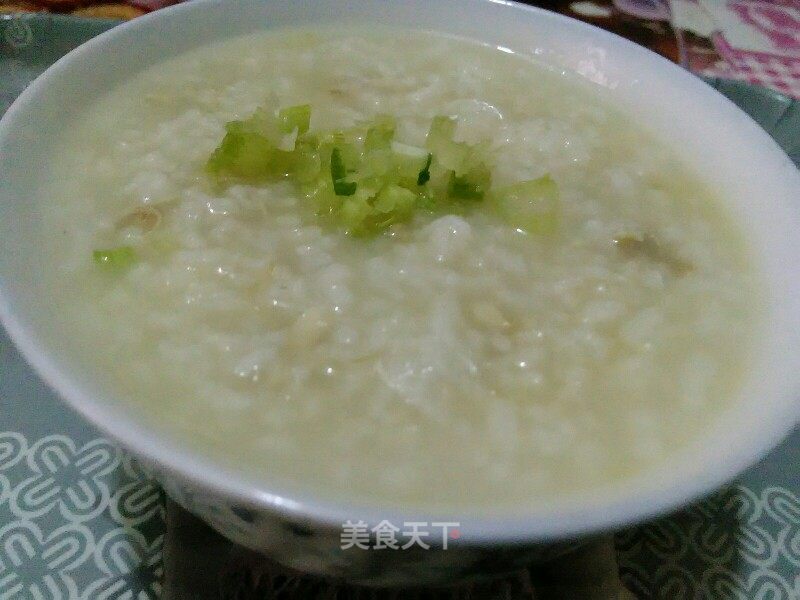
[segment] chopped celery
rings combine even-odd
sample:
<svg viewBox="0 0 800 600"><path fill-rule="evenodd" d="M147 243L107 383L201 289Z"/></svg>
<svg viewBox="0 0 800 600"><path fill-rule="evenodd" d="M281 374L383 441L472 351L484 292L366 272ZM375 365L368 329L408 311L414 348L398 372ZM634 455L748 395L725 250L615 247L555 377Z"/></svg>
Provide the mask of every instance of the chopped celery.
<svg viewBox="0 0 800 600"><path fill-rule="evenodd" d="M263 108L259 109L248 119L229 122L225 127L226 133L220 145L211 156L206 165L209 172L217 176L225 176L243 179L262 179L286 176L293 170L295 159L296 140L290 140L287 148L284 134L294 132L295 128L301 134L307 131L310 114L310 106L298 106L281 110L277 116ZM287 131L288 125L292 125L291 129Z"/></svg>
<svg viewBox="0 0 800 600"><path fill-rule="evenodd" d="M456 171L457 175L461 175L474 169L488 167L488 160L493 155L489 141L483 141L471 146L470 147L462 163L460 171Z"/></svg>
<svg viewBox="0 0 800 600"><path fill-rule="evenodd" d="M390 173L394 166L393 155L391 151L387 149L378 149L365 154L361 162L360 168L358 169L360 178L377 178L383 180L390 178Z"/></svg>
<svg viewBox="0 0 800 600"><path fill-rule="evenodd" d="M376 198L373 206L377 212L392 216L393 220L399 220L411 215L417 197L415 193L407 189L397 185L389 185L382 189Z"/></svg>
<svg viewBox="0 0 800 600"><path fill-rule="evenodd" d="M274 149L270 157L268 177L283 177L287 176L294 171L295 167L296 159L298 155L292 151L278 149Z"/></svg>
<svg viewBox="0 0 800 600"><path fill-rule="evenodd" d="M293 133L296 129L299 136L305 133L309 130L310 124L311 110L311 106L306 104L289 107L281 109L278 114L278 118L281 132L285 134Z"/></svg>
<svg viewBox="0 0 800 600"><path fill-rule="evenodd" d="M457 124L456 120L448 116L439 115L433 118L429 129L428 138L428 143L438 143L442 141L451 141L454 136Z"/></svg>
<svg viewBox="0 0 800 600"><path fill-rule="evenodd" d="M331 176L333 181L341 180L346 178L347 174L346 168L342 157L340 148L334 147L331 154Z"/></svg>
<svg viewBox="0 0 800 600"><path fill-rule="evenodd" d="M433 153L437 161L444 169L455 171L457 175L462 175L470 153L470 146L462 142L456 142L454 139L456 120L445 116L438 116L433 119L428 135L426 144L428 149Z"/></svg>
<svg viewBox="0 0 800 600"><path fill-rule="evenodd" d="M460 177L456 176L454 171L450 171L450 176L447 193L449 198L465 200L479 200L483 198L484 194L483 190L473 183L470 183L466 177Z"/></svg>
<svg viewBox="0 0 800 600"><path fill-rule="evenodd" d="M409 219L413 214L417 196L414 192L397 185L390 184L386 186L376 194L368 189L359 189L356 193L344 200L339 215L342 224L349 233L356 236L364 236L374 234L386 229L393 224Z"/></svg>
<svg viewBox="0 0 800 600"><path fill-rule="evenodd" d="M382 149L389 147L394 137L396 126L396 122L393 117L386 115L381 115L376 118L374 122L367 130L364 145L366 150Z"/></svg>
<svg viewBox="0 0 800 600"><path fill-rule="evenodd" d="M437 202L436 195L430 188L430 186L418 190L416 199L415 208L422 211L435 212L439 206Z"/></svg>
<svg viewBox="0 0 800 600"><path fill-rule="evenodd" d="M121 246L113 249L97 250L93 251L93 260L99 265L115 270L120 270L128 267L134 263L136 259L136 255L132 247L128 246Z"/></svg>
<svg viewBox="0 0 800 600"><path fill-rule="evenodd" d="M295 145L294 175L300 183L308 183L313 181L320 176L322 169L322 163L319 148L318 149L319 142L315 136L308 135L298 136Z"/></svg>
<svg viewBox="0 0 800 600"><path fill-rule="evenodd" d="M354 194L357 187L357 183L346 179L347 175L347 170L343 160L341 151L339 147L334 147L331 154L331 163L330 167L334 190L337 196L350 196Z"/></svg>
<svg viewBox="0 0 800 600"><path fill-rule="evenodd" d="M429 153L426 149L395 142L391 143L391 150L396 174L400 179L407 183L409 187L413 187L419 178L419 174L425 167Z"/></svg>
<svg viewBox="0 0 800 600"><path fill-rule="evenodd" d="M334 191L336 195L341 196L352 196L356 191L358 184L355 182L344 180L338 180L333 182Z"/></svg>
<svg viewBox="0 0 800 600"><path fill-rule="evenodd" d="M557 184L548 174L537 179L516 183L496 191L492 195L494 204L504 220L514 227L530 233L543 235L554 233L558 227L560 196Z"/></svg>
<svg viewBox="0 0 800 600"><path fill-rule="evenodd" d="M381 115L366 123L340 130L309 133L311 105L298 105L272 112L260 108L248 119L228 123L221 143L208 160L207 171L223 181L229 177L262 182L289 176L306 196L320 217L356 236L374 235L395 223L410 220L417 211L461 211L489 196L496 211L515 227L536 233L546 233L555 229L558 217L558 190L551 178L546 177L490 191L492 177L487 161L492 157L488 143L469 144L455 141L456 120L446 116L434 117L423 149L394 140L397 127L395 117ZM126 261L121 258L96 254L96 260L109 264Z"/></svg>
<svg viewBox="0 0 800 600"><path fill-rule="evenodd" d="M417 179L417 185L422 186L426 184L431 179L430 169L432 162L433 157L432 153L429 153L424 167L419 173Z"/></svg>
<svg viewBox="0 0 800 600"><path fill-rule="evenodd" d="M358 193L355 193L344 200L337 216L341 224L347 232L356 235L364 235L370 233L369 228L365 223L373 212L373 208L370 203L371 198L369 194L366 190L362 190Z"/></svg>
<svg viewBox="0 0 800 600"><path fill-rule="evenodd" d="M259 134L271 140L277 140L281 137L282 133L279 121L275 112L262 107L256 110L250 117L242 121L235 121L232 123L237 123L237 129L243 131Z"/></svg>
<svg viewBox="0 0 800 600"><path fill-rule="evenodd" d="M460 200L478 201L483 199L491 183L491 174L488 168L483 165L479 165L463 175L456 175L455 171L450 171L450 175L447 188L447 195L449 199Z"/></svg>
<svg viewBox="0 0 800 600"><path fill-rule="evenodd" d="M312 201L316 207L316 213L321 216L326 215L331 215L338 211L342 204L342 198L336 195L334 191L332 181L328 178L321 178L313 184L305 187L305 192L306 198Z"/></svg>
<svg viewBox="0 0 800 600"><path fill-rule="evenodd" d="M320 142L320 147L326 153L331 152L334 147L339 149L340 154L343 161L349 168L358 164L362 155L361 148L363 144L363 136L360 131L352 130L339 130L322 135Z"/></svg>
<svg viewBox="0 0 800 600"><path fill-rule="evenodd" d="M247 120L229 122L226 126L226 133L220 145L214 152L207 163L207 171L218 176L228 176L245 179L259 179L286 176L292 169L294 156L291 151L282 150L272 141L268 134L276 131L274 121L265 110L260 110Z"/></svg>
<svg viewBox="0 0 800 600"><path fill-rule="evenodd" d="M228 125L228 130L221 144L214 152L208 161L207 166L208 171L217 175L231 175L236 177L253 178L266 176L271 171L268 167L275 149L272 143L265 137L260 134L241 130L239 127L232 127L237 121Z"/></svg>

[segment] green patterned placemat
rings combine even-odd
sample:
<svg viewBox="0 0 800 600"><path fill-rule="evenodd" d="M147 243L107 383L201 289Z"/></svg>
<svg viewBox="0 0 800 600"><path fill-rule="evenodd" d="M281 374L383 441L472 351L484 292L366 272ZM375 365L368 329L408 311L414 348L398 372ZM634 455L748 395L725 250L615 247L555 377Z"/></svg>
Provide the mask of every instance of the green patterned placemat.
<svg viewBox="0 0 800 600"><path fill-rule="evenodd" d="M55 398L23 361L0 329L0 600L33 599L112 598L146 600L160 597L165 527L163 495L155 484L144 477L134 462ZM678 514L616 535L617 556L622 580L639 598L685 599L790 600L800 598L800 431L796 431L785 443L728 488ZM0 114L4 111L28 83L67 51L116 24L60 16L32 15L0 18ZM774 92L733 82L710 82L750 114L778 140L797 163L800 159L800 105ZM269 584L242 581L238 591L254 598L349 597L346 589L311 581L303 586L282 575ZM510 581L487 588L507 599L525 590ZM214 552L226 546L218 540L206 549ZM174 597L193 598L192 594L173 589Z"/></svg>
<svg viewBox="0 0 800 600"><path fill-rule="evenodd" d="M111 599L154 600L160 596L164 531L164 497L159 487L144 477L135 462L59 401L24 362L0 328L0 600ZM18 18L6 16L0 20L0 114L4 112L24 88L53 62L85 41L114 26L117 22L41 15Z"/></svg>

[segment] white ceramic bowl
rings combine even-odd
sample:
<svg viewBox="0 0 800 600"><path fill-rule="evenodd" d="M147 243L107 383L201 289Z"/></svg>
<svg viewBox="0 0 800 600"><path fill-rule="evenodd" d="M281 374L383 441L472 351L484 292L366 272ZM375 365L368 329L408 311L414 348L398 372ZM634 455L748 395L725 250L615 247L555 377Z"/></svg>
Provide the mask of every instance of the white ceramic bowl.
<svg viewBox="0 0 800 600"><path fill-rule="evenodd" d="M0 316L8 332L35 369L73 407L151 465L171 495L237 542L268 553L299 569L343 576L362 583L436 582L510 566L561 550L565 541L635 522L674 508L714 489L759 458L779 441L797 421L800 380L800 175L782 151L751 119L700 80L647 50L606 32L551 13L500 0L367 0L298 2L294 0L196 0L130 22L88 42L62 59L31 85L0 121ZM407 521L429 521L432 515L394 514L375 506L329 504L320 500L301 486L284 490L230 471L143 427L134 417L115 407L83 368L43 336L43 310L57 301L57 289L46 295L36 292L37 252L33 231L39 210L33 187L52 137L89 102L129 76L165 58L203 44L255 30L338 21L431 29L461 35L542 58L608 89L612 101L676 149L691 168L701 173L746 225L750 243L765 280L769 311L763 340L733 408L708 425L705 437L662 468L644 474L607 496L587 495L555 509L521 505L513 514L455 514L438 516L461 522L461 539L447 550L387 552L340 551L341 522L348 519ZM513 543L513 551L497 552Z"/></svg>

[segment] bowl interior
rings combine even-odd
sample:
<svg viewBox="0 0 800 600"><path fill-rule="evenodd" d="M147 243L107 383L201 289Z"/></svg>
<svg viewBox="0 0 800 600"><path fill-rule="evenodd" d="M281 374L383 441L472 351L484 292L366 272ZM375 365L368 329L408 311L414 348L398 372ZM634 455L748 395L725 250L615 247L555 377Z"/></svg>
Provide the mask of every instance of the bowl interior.
<svg viewBox="0 0 800 600"><path fill-rule="evenodd" d="M618 37L561 16L499 0L409 0L405 2L319 0L312 2L241 0L233 11L224 0L198 0L133 21L93 40L61 60L28 89L0 122L0 286L0 317L14 340L44 379L84 415L133 450L175 474L255 504L270 504L276 509L337 523L355 507L320 503L302 484L284 491L230 472L139 425L135 417L107 401L115 392L100 385L90 367L61 352L45 315L57 298L57 290L46 290L36 274L42 259L37 253L35 232L41 210L34 189L50 143L66 122L94 99L138 71L194 47L257 30L290 26L373 23L442 31L536 57L562 69L577 72L645 128L678 150L686 165L714 187L745 226L756 262L764 274L768 311L763 342L738 398L696 445L676 455L671 463L628 482L607 497L581 497L559 508L521 507L518 514L474 514L463 532L473 537L510 540L560 537L625 523L671 508L725 481L773 446L797 421L800 368L800 282L793 267L800 258L800 212L797 205L800 177L787 157L753 121L704 83L661 58ZM377 521L390 516L369 505L359 514Z"/></svg>

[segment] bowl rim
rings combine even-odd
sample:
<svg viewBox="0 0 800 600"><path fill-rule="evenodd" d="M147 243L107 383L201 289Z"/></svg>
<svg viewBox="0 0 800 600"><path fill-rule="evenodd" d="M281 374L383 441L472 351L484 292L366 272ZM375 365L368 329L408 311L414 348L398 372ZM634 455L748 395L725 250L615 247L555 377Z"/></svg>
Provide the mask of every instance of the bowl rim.
<svg viewBox="0 0 800 600"><path fill-rule="evenodd" d="M388 518L403 522L430 520L431 511L383 510L373 502L362 505L350 501L303 498L310 490L270 491L266 481L256 480L235 469L207 458L133 420L123 419L119 410L90 395L83 385L58 366L49 355L52 350L40 346L32 333L17 316L0 279L0 321L25 359L52 390L92 424L137 456L143 458L165 476L178 478L190 485L231 502L268 510L294 521L300 520L336 528L354 516L373 524ZM602 503L570 505L538 512L531 508L522 515L515 513L464 515L468 522L462 523L463 542L476 544L555 541L610 530L665 513L713 491L762 457L792 430L798 418L798 410L772 415L768 431L746 449L733 450L725 465L716 465L714 472L686 478L666 491L663 487L631 493ZM196 0L171 6L122 24L88 41L64 56L42 74L19 96L0 121L0 140L4 140L27 104L33 101L64 66L100 49L127 32L156 25L160 19L181 14L190 15L209 6L225 4L225 0ZM662 70L669 70L699 94L719 94L695 76L648 50L614 34L557 13L507 0L472 0L473 4L495 4L499 9L519 11L520 18L546 19L555 27L582 28L609 45L625 48L630 52L651 55L651 62L660 61ZM800 182L796 172L791 177Z"/></svg>

